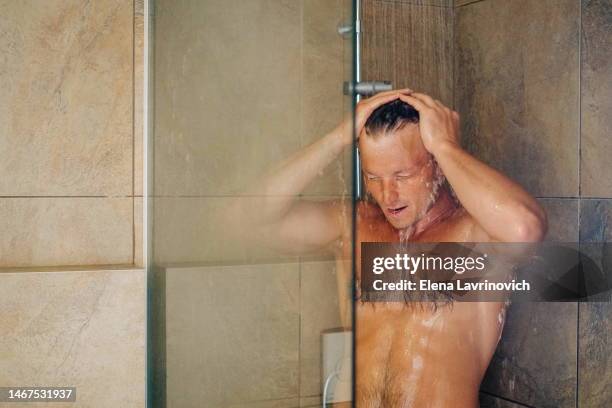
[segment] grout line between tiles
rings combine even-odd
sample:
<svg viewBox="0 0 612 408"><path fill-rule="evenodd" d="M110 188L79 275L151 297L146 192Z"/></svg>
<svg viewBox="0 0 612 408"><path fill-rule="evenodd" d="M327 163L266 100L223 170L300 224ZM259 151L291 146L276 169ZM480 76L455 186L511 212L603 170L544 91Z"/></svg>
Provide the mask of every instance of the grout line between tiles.
<svg viewBox="0 0 612 408"><path fill-rule="evenodd" d="M582 80L582 2L577 0L578 6L578 57L578 144L578 230L578 244L580 249L581 240L582 196L582 182L581 178L582 158ZM580 382L579 374L580 352L580 302L577 302L576 334L576 373L575 396L575 407L578 408L579 404L579 386Z"/></svg>
<svg viewBox="0 0 612 408"><path fill-rule="evenodd" d="M135 36L136 26L136 0L133 0L132 9L133 14L132 19L132 175L131 179L132 181L132 263L135 264L136 250L136 228L135 224L136 214L135 201L134 197L135 191L135 176L136 172L135 165L135 104L136 97L135 84L135 73L136 65L135 67L136 41Z"/></svg>
<svg viewBox="0 0 612 408"><path fill-rule="evenodd" d="M491 393L486 391L480 390L480 393L505 401L518 405L521 407L530 408L537 408L534 406L525 404L515 400Z"/></svg>
<svg viewBox="0 0 612 408"><path fill-rule="evenodd" d="M0 195L0 199L21 199L28 198L26 199L39 198L45 199L66 198L111 198L109 199L116 198L126 198L141 197L143 196L123 195Z"/></svg>
<svg viewBox="0 0 612 408"><path fill-rule="evenodd" d="M300 37L300 77L299 90L300 94L299 103L300 120L299 125L299 140L298 145L301 150L304 145L304 60L304 3L300 1L300 25L299 29ZM302 380L301 376L302 358L302 300L301 296L302 292L302 257L298 256L298 335L297 349L298 355L297 378L297 396L298 406L300 404Z"/></svg>
<svg viewBox="0 0 612 408"><path fill-rule="evenodd" d="M464 3L459 5L455 5L454 8L465 7L465 6L477 3L484 1L485 0L474 0L467 3ZM488 0L491 1L493 0Z"/></svg>

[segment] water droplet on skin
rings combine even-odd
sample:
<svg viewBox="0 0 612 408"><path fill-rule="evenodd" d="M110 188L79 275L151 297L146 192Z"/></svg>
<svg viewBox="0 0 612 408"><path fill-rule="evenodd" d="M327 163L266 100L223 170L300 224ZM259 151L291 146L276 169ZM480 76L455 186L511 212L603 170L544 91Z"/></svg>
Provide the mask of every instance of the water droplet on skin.
<svg viewBox="0 0 612 408"><path fill-rule="evenodd" d="M413 358L412 365L413 369L417 370L421 370L423 367L423 358L420 356L416 356Z"/></svg>
<svg viewBox="0 0 612 408"><path fill-rule="evenodd" d="M426 327L432 327L439 318L441 314L437 313L432 316L433 317L423 319L421 322L422 325Z"/></svg>

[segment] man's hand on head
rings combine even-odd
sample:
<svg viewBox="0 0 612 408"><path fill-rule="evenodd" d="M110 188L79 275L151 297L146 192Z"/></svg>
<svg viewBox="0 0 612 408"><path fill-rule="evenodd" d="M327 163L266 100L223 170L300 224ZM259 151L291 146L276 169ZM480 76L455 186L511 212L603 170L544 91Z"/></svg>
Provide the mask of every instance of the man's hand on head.
<svg viewBox="0 0 612 408"><path fill-rule="evenodd" d="M354 137L358 138L363 130L366 122L370 115L379 107L384 104L401 98L402 95L412 92L412 90L406 88L378 93L366 99L362 99L356 106L354 122L355 126L354 133L353 130L353 116L348 117L338 126L337 130L341 134L345 145L352 145Z"/></svg>
<svg viewBox="0 0 612 408"><path fill-rule="evenodd" d="M459 116L457 112L452 110L430 96L422 93L412 92L407 93L400 93L399 98L403 101L413 106L419 113L419 128L422 140L425 147L432 155L436 156L436 150L448 144L459 146L460 137L459 130Z"/></svg>

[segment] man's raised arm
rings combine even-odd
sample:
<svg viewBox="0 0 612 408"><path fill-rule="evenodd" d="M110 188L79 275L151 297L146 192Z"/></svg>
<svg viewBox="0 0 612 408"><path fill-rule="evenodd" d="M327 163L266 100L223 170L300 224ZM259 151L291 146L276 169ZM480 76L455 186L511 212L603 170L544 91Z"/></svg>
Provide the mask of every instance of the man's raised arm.
<svg viewBox="0 0 612 408"><path fill-rule="evenodd" d="M245 231L252 231L257 239L263 240L265 244L285 252L294 253L302 253L326 248L339 239L351 217L342 201L323 201L297 200L300 193L340 155L347 146L351 146L353 142L353 118L348 118L331 132L291 156L268 171L264 177L254 184L253 190L249 192L248 197L237 198L227 213L229 223L235 228ZM356 111L355 124L358 135L369 116L378 106L398 98L401 91L391 91L378 94L359 103Z"/></svg>
<svg viewBox="0 0 612 408"><path fill-rule="evenodd" d="M475 240L495 240L505 242L534 242L542 240L547 230L547 221L545 212L536 200L519 185L501 173L477 159L461 148L459 144L459 115L428 95L418 93L402 94L401 99L415 107L419 111L421 137L426 148L435 158L462 205L476 222Z"/></svg>

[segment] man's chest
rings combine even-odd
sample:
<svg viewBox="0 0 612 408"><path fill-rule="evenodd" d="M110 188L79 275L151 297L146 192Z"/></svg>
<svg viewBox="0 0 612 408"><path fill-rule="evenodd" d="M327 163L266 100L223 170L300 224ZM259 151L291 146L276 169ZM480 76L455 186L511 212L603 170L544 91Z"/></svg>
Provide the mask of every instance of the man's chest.
<svg viewBox="0 0 612 408"><path fill-rule="evenodd" d="M417 236L407 238L406 243L459 242L471 242L472 222L463 214L459 214L441 222L438 224L427 229ZM383 242L396 243L402 241L402 234L383 219L376 219L358 218L355 238L356 264L358 271L361 263L361 244L365 242Z"/></svg>

